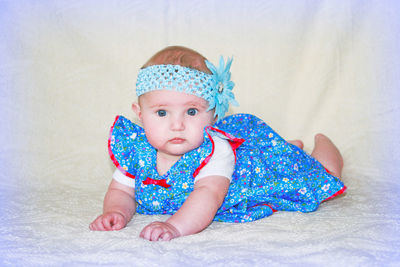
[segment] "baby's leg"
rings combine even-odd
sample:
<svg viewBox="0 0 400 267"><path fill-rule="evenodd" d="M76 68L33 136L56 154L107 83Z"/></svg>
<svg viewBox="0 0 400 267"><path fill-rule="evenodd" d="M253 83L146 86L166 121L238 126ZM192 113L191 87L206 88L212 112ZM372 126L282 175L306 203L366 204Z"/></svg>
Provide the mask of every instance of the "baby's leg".
<svg viewBox="0 0 400 267"><path fill-rule="evenodd" d="M315 137L315 145L313 150L311 156L318 160L331 174L340 178L343 167L343 159L338 149L329 138L322 134L317 134Z"/></svg>
<svg viewBox="0 0 400 267"><path fill-rule="evenodd" d="M302 141L300 140L291 140L287 141L287 142L296 146L300 148L301 149L305 148L304 147L304 145Z"/></svg>

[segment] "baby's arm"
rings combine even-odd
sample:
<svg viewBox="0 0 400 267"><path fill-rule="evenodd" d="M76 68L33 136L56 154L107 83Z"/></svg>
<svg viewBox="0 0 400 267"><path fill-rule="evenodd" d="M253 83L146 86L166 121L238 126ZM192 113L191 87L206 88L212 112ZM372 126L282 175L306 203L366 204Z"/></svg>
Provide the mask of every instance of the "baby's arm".
<svg viewBox="0 0 400 267"><path fill-rule="evenodd" d="M212 221L217 211L222 204L227 193L230 184L230 180L222 176L210 176L201 179L196 182L194 186L194 190L188 197L180 209L165 222L154 222L146 226L142 231L140 235L143 238L151 241L168 240L181 236L193 234L197 233L205 229Z"/></svg>
<svg viewBox="0 0 400 267"><path fill-rule="evenodd" d="M109 186L109 187L104 199L103 210L103 214L99 216L91 223L89 228L92 230L102 231L119 230L125 227L135 213L136 207L134 192L134 188L129 187L118 182L113 179Z"/></svg>

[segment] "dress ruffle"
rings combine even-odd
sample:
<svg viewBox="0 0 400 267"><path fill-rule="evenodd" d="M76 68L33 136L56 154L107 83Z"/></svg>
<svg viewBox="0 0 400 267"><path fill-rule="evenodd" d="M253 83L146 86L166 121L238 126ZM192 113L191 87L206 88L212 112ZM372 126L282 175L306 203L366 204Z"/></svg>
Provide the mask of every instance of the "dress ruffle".
<svg viewBox="0 0 400 267"><path fill-rule="evenodd" d="M135 152L137 148L137 143L142 141L146 138L143 129L122 116L117 116L111 128L108 143L108 148L110 157L113 162L118 169L125 175L132 178L135 178L137 170L133 167L135 159Z"/></svg>

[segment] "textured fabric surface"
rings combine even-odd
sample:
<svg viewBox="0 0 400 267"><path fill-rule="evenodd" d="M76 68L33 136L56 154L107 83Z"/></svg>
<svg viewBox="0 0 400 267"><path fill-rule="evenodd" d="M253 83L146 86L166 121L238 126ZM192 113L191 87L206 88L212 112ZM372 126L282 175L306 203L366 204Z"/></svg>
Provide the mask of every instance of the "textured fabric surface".
<svg viewBox="0 0 400 267"><path fill-rule="evenodd" d="M0 181L0 266L7 266L239 266L400 266L400 206L398 199L400 193L399 94L400 38L397 1L208 1L102 1L56 1L2 0L0 4L0 160L1 164ZM137 215L121 232L91 232L87 226L101 211L103 197L113 172L113 163L108 159L107 144L109 124L117 113L135 119L130 107L135 98L134 86L138 70L151 55L167 45L183 45L201 52L212 62L216 62L221 54L235 57L231 69L235 96L241 106L230 109L230 113L244 112L254 114L264 120L285 139L301 138L305 143L305 150L311 152L314 133L322 132L331 137L343 153L345 164L343 180L348 189L345 195L323 203L315 213L276 212L273 216L251 223L235 224L214 222L203 232L164 243L152 243L138 238L141 228L155 220L166 220L164 216Z"/></svg>
<svg viewBox="0 0 400 267"><path fill-rule="evenodd" d="M212 92L217 90L211 75L191 68L184 67L177 65L154 65L140 70L137 78L136 91L137 97L152 90L170 90L189 93L205 99L205 100L209 101L213 95Z"/></svg>

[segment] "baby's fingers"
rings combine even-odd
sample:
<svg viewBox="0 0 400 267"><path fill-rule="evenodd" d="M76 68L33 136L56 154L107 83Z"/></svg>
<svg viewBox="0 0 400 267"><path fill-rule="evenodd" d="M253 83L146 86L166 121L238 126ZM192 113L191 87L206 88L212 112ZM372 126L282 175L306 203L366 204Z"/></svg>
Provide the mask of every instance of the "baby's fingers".
<svg viewBox="0 0 400 267"><path fill-rule="evenodd" d="M105 230L102 222L102 216L100 216L96 218L89 226L90 230L95 231L103 231Z"/></svg>
<svg viewBox="0 0 400 267"><path fill-rule="evenodd" d="M151 234L150 241L158 241L160 240L160 236L163 234L164 234L165 229L164 229L160 227L156 227L155 230L154 228Z"/></svg>
<svg viewBox="0 0 400 267"><path fill-rule="evenodd" d="M101 220L103 228L107 231L113 230L112 229L111 221L113 219L111 218L107 216L107 217L105 216L104 218L103 216L102 222Z"/></svg>
<svg viewBox="0 0 400 267"><path fill-rule="evenodd" d="M147 226L141 231L140 236L142 238L150 241L154 241L152 239L153 232L154 230L154 226L150 225Z"/></svg>
<svg viewBox="0 0 400 267"><path fill-rule="evenodd" d="M116 216L113 220L112 222L111 229L114 230L119 230L123 228L124 226L125 228L125 220L124 218L120 216Z"/></svg>
<svg viewBox="0 0 400 267"><path fill-rule="evenodd" d="M106 231L119 230L126 226L126 221L123 215L116 213L110 213L108 214L103 214L96 218L96 220L91 223L89 227L91 230L98 231Z"/></svg>
<svg viewBox="0 0 400 267"><path fill-rule="evenodd" d="M107 231L118 230L122 229L125 225L125 219L121 214L117 213L112 213L105 215L103 218L103 225L104 227Z"/></svg>
<svg viewBox="0 0 400 267"><path fill-rule="evenodd" d="M153 222L145 227L139 236L143 238L150 241L168 241L176 237L180 236L180 234L176 228L170 224L165 222Z"/></svg>
<svg viewBox="0 0 400 267"><path fill-rule="evenodd" d="M143 228L139 236L144 239L150 240L147 238L149 237L149 233L148 232L150 231L149 226L148 224L147 226Z"/></svg>
<svg viewBox="0 0 400 267"><path fill-rule="evenodd" d="M144 239L151 241L158 241L159 237L163 232L163 230L158 223L151 223L144 228L140 234L140 238L141 237Z"/></svg>
<svg viewBox="0 0 400 267"><path fill-rule="evenodd" d="M160 235L159 240L162 241L169 241L174 238L173 237L173 236L171 232L164 232L164 233Z"/></svg>

